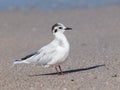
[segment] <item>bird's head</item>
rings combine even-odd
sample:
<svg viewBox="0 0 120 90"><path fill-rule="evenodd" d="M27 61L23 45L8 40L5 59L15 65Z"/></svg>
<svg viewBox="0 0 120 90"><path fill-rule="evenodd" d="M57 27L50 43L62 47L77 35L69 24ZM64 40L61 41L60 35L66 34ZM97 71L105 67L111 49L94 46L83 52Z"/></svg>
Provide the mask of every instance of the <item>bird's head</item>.
<svg viewBox="0 0 120 90"><path fill-rule="evenodd" d="M52 32L53 34L60 33L64 33L64 31L69 30L73 29L72 28L66 27L61 23L57 23L53 25L52 28Z"/></svg>

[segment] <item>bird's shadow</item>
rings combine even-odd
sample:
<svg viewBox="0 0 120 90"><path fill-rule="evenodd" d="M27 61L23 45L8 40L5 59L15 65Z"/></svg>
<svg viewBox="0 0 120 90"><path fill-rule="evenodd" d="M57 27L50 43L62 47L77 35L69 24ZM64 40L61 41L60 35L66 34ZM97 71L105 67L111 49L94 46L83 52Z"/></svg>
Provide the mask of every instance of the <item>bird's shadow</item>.
<svg viewBox="0 0 120 90"><path fill-rule="evenodd" d="M64 74L66 74L78 72L90 70L95 69L106 65L104 64L100 64L102 65L97 65L89 67L77 69L75 69L63 71ZM52 75L58 75L58 73L47 73L43 74L39 74L29 75L30 77L37 76Z"/></svg>

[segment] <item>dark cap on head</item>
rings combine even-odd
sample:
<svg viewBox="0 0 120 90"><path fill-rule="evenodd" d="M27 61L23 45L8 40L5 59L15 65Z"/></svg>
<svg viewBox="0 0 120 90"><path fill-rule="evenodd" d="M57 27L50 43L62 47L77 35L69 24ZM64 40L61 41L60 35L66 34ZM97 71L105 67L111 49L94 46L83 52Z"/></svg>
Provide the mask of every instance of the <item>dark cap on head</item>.
<svg viewBox="0 0 120 90"><path fill-rule="evenodd" d="M53 30L56 26L59 26L59 24L57 23L52 26L52 32Z"/></svg>

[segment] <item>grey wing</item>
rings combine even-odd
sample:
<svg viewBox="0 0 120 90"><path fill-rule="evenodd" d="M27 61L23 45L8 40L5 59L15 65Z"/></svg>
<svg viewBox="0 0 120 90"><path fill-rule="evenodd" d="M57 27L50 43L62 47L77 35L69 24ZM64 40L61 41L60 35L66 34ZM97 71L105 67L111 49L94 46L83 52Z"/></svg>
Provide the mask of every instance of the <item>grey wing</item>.
<svg viewBox="0 0 120 90"><path fill-rule="evenodd" d="M40 49L39 52L40 54L38 56L39 60L38 58L38 63L43 64L41 65L46 65L48 63L53 59L56 54L56 47L53 45L49 45L47 46L46 46Z"/></svg>
<svg viewBox="0 0 120 90"><path fill-rule="evenodd" d="M33 56L38 54L38 52L33 52L35 53L32 53L22 58L21 59L21 60L25 60L32 57Z"/></svg>

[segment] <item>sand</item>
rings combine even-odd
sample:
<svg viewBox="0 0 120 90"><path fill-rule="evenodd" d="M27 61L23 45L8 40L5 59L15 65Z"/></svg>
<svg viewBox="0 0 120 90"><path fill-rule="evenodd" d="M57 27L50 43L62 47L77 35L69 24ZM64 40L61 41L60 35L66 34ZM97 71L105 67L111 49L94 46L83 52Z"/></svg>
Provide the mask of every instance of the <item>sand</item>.
<svg viewBox="0 0 120 90"><path fill-rule="evenodd" d="M0 90L120 90L120 6L107 6L105 7L76 9L72 10L55 11L51 12L35 11L22 11L18 10L10 11L0 11ZM51 31L51 26L57 22L61 22L67 26L74 28L72 29L74 30L65 32L65 36L66 35L70 43L71 47L71 51L68 60L63 64L61 66L65 74L63 75L57 75L54 68L45 68L38 65L31 64L29 65L24 64L13 66L14 60L20 58L37 50L43 46L49 43L53 38Z"/></svg>

